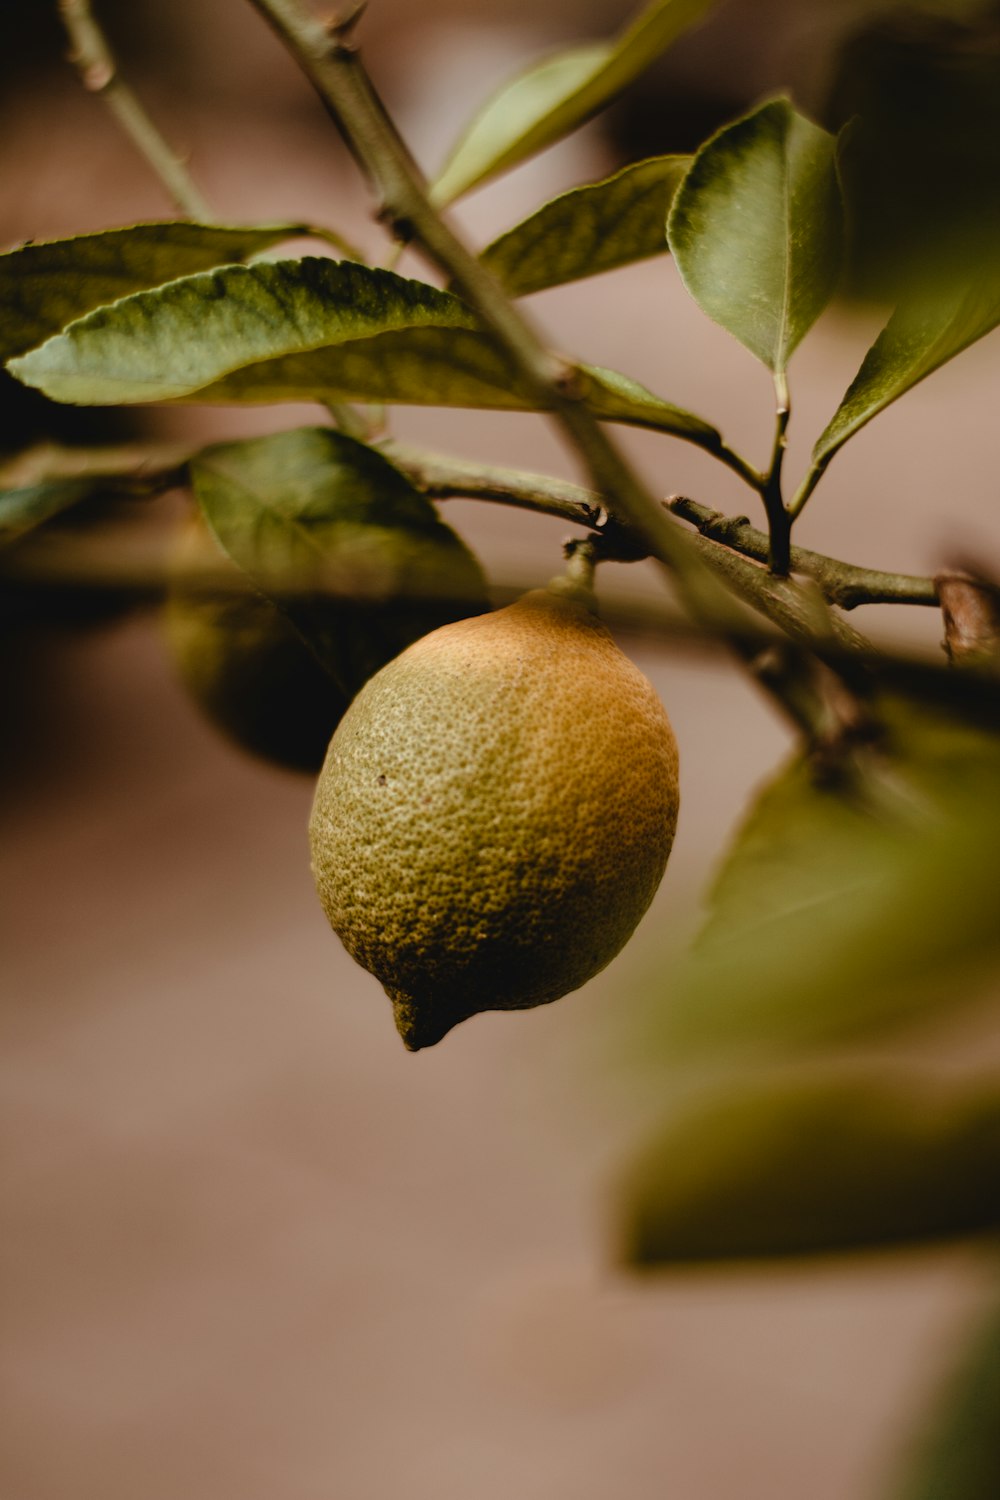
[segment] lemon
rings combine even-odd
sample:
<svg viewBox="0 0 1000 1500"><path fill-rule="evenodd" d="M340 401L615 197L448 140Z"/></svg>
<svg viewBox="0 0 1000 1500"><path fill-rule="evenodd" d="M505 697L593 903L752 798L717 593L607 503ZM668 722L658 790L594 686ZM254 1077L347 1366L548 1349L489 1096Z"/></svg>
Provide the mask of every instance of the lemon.
<svg viewBox="0 0 1000 1500"><path fill-rule="evenodd" d="M180 678L207 717L234 742L251 753L292 770L315 772L322 764L329 740L349 701L315 659L291 624L275 605L258 593L240 569L228 561L202 523L187 527L176 554L177 569L207 567L225 584L225 591L213 595L174 583L165 610L165 630Z"/></svg>
<svg viewBox="0 0 1000 1500"><path fill-rule="evenodd" d="M418 641L369 679L334 734L318 783L310 825L314 878L328 919L350 954L380 980L393 1003L397 1027L411 1051L434 1044L459 1022L481 1011L529 1008L552 1001L577 988L609 963L629 938L658 888L673 840L679 798L677 749L669 720L651 684L620 650L586 603L567 594L539 589L505 609L444 626Z"/></svg>

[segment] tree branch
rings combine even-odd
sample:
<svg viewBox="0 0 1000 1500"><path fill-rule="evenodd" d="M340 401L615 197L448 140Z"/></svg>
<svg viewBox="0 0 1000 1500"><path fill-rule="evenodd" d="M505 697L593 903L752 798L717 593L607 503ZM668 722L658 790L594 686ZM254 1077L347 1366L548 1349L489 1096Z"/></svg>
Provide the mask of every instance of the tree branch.
<svg viewBox="0 0 1000 1500"><path fill-rule="evenodd" d="M58 0L60 14L72 46L71 58L87 90L100 95L141 154L152 168L181 212L196 221L209 222L213 216L183 163L171 149L132 90L120 77L114 55L91 11L89 0Z"/></svg>
<svg viewBox="0 0 1000 1500"><path fill-rule="evenodd" d="M888 603L938 606L939 599L934 579L859 567L800 547L792 547L790 553L791 568L815 580L827 601L843 610L850 610L864 604ZM672 513L696 526L701 535L760 562L768 562L769 538L751 525L746 517L728 517L687 497L674 496L667 502Z"/></svg>
<svg viewBox="0 0 1000 1500"><path fill-rule="evenodd" d="M560 478L448 457L395 441L386 441L378 447L422 493L437 499L464 497L504 504L548 515L587 529L599 543L596 560L628 562L650 555L636 532L612 519L596 492ZM676 499L671 503L682 519L701 520L705 534L690 538L704 563L748 606L823 659L852 649L872 657L875 646L827 609L796 580L776 578L751 558L766 560L767 538L742 519L731 520L692 501ZM164 448L131 446L97 451L43 448L3 469L0 488L12 488L58 478L89 476L116 494L144 496L184 483L190 450L169 446ZM745 651L760 651L760 632L747 621L740 638ZM753 551L733 550L741 531L749 531L754 539ZM819 562L850 569L817 556Z"/></svg>
<svg viewBox="0 0 1000 1500"><path fill-rule="evenodd" d="M68 588L117 594L137 600L158 600L176 583L224 597L233 586L232 568L180 570L161 534L118 527L112 533L41 527L12 547L0 549L0 581L7 587L58 591ZM960 712L996 731L1000 714L995 668L974 662L957 672L943 656L938 660L896 649L889 655L872 650L864 652L830 642L829 663L850 673L860 667L870 672L875 686L895 689ZM732 645L729 636L692 622L664 602L655 603L631 593L610 592L601 613L614 627L648 633L702 652ZM762 677L779 664L783 693L790 690L784 653L794 651L793 666L800 675L808 660L768 624L747 614L743 640L748 654L753 653ZM348 601L386 603L385 581L374 581L366 591L338 577L324 584L329 596ZM518 597L531 584L522 578L508 577L494 587L504 601ZM294 594L302 581L280 569L273 575L276 592ZM810 683L809 692L801 717L808 718L816 706ZM393 601L400 608L423 595L415 590ZM763 567L752 568L761 579L770 578ZM309 591L315 591L315 580L308 580Z"/></svg>
<svg viewBox="0 0 1000 1500"><path fill-rule="evenodd" d="M376 94L359 59L336 26L330 29L310 14L300 0L250 0L296 57L322 98L379 199L379 216L399 238L411 240L441 269L481 319L541 407L551 412L585 463L592 482L618 516L641 533L651 551L674 571L679 592L695 616L739 629L739 611L726 590L719 585L683 535L672 524L579 397L580 374L574 364L547 349L520 310L515 308L487 268L459 241L430 202L423 177Z"/></svg>
<svg viewBox="0 0 1000 1500"><path fill-rule="evenodd" d="M495 501L548 514L608 535L609 525L616 527L618 546L605 555L614 560L637 560L648 554L636 532L612 521L595 491L551 477L446 457L393 441L380 448L423 493L435 498L462 497ZM857 631L827 610L822 599L804 589L796 580L778 577L756 564L768 559L768 537L757 531L758 550L745 556L734 550L726 535L711 537L705 534L690 538L705 565L747 604L781 628L791 639L823 656L833 642L841 653L849 648L874 655L875 647ZM728 525L743 525L752 530L745 521L733 522L690 501L675 502L678 514L689 521L691 507Z"/></svg>
<svg viewBox="0 0 1000 1500"><path fill-rule="evenodd" d="M781 628L790 639L807 648L820 659L831 664L842 662L845 652L854 651L870 657L879 654L872 642L829 608L819 588L810 590L794 579L773 574L767 565L767 540L765 536L765 556L759 564L707 537L698 535L696 544L705 563L751 606Z"/></svg>
<svg viewBox="0 0 1000 1500"><path fill-rule="evenodd" d="M729 639L732 647L800 731L812 738L816 717L802 711L800 693L783 693L781 675L766 677L756 672L754 651L746 646L745 613L687 537L676 528L581 399L582 373L575 364L547 349L521 311L512 304L487 268L459 241L429 199L425 181L380 100L341 26L323 26L299 0L250 0L297 59L327 107L351 151L379 197L379 216L399 238L413 241L445 275L474 310L542 409L550 412L585 465L592 485L603 497L616 519L635 529L654 556L671 570L682 604L700 624Z"/></svg>

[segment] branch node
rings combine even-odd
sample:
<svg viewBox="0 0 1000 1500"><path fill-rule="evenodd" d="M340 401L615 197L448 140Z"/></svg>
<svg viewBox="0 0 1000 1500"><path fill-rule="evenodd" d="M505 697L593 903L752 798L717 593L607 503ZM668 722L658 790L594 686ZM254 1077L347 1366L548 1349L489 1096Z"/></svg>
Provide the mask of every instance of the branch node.
<svg viewBox="0 0 1000 1500"><path fill-rule="evenodd" d="M110 61L102 60L85 66L78 55L74 54L70 59L79 69L81 80L85 89L92 93L101 93L111 86L115 77L115 70Z"/></svg>
<svg viewBox="0 0 1000 1500"><path fill-rule="evenodd" d="M579 368L570 360L555 355L552 360L548 383L560 398L572 401L581 401L585 394L584 385Z"/></svg>
<svg viewBox="0 0 1000 1500"><path fill-rule="evenodd" d="M640 561L650 556L650 549L636 529L621 522L609 512L603 511L603 518L596 523L596 535L593 539L599 560L626 562Z"/></svg>
<svg viewBox="0 0 1000 1500"><path fill-rule="evenodd" d="M377 223L383 226L398 244L405 246L413 241L415 234L414 226L410 218L400 212L391 204L387 202L383 202L376 211L374 217Z"/></svg>

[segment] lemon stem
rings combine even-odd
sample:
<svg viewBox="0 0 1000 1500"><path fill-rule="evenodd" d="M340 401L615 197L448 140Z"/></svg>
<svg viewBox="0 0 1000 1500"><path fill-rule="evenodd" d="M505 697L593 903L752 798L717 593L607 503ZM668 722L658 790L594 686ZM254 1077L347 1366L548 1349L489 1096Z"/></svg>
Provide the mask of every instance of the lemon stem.
<svg viewBox="0 0 1000 1500"><path fill-rule="evenodd" d="M572 539L564 548L565 561L564 578L573 588L589 593L593 592L597 562L599 557L595 540L591 538Z"/></svg>

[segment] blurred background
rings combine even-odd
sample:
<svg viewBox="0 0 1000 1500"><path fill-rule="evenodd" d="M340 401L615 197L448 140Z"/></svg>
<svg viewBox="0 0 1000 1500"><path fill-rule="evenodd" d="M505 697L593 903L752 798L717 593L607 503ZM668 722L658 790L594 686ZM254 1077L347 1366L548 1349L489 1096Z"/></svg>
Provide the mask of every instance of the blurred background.
<svg viewBox="0 0 1000 1500"><path fill-rule="evenodd" d="M615 1268L609 1186L658 1100L630 1063L629 1017L695 926L703 887L747 801L790 747L784 728L743 680L713 657L622 637L667 703L682 750L682 822L666 880L633 945L581 993L533 1013L481 1016L417 1058L404 1053L379 986L343 955L313 896L305 834L311 783L243 756L209 728L174 676L156 611L76 608L6 639L0 760L3 1182L0 1241L0 1493L21 1500L330 1500L509 1500L661 1500L869 1500L887 1494L983 1293L981 1264L966 1248L780 1267L633 1277ZM711 130L778 86L832 125L858 112L893 78L896 98L935 89L957 132L941 162L926 130L920 182L887 192L897 164L857 151L855 171L874 208L851 288L794 359L791 465L797 472L885 317L886 265L928 215L927 194L952 193L948 222L976 232L970 184L999 178L996 7L730 0L597 124L459 206L455 219L481 244L553 194L643 154L691 149ZM240 0L109 0L98 8L129 76L223 221L326 221L378 256L366 193L320 107L256 14ZM884 414L839 457L796 533L800 543L871 565L928 574L956 555L998 555L995 335ZM164 193L68 65L53 6L7 7L0 19L3 245L171 215ZM362 31L368 64L421 162L432 171L482 96L541 49L612 30L632 8L620 0L510 0L372 0ZM691 303L666 258L536 297L532 308L557 345L628 373L719 424L732 445L762 463L771 441L768 375ZM74 412L3 387L3 443L233 437L319 419L315 408ZM393 433L431 448L576 477L568 457L541 418L399 409ZM541 582L558 569L563 524L456 500L442 508L497 581ZM742 511L745 493L700 453L649 434L620 435L655 487ZM859 627L932 645L941 628L931 611L862 611ZM989 1044L973 1023L946 1044L955 1069ZM619 594L659 589L653 572L617 569ZM172 527L182 502L170 495L151 508L149 526ZM900 139L924 128L916 106ZM940 1037L905 1044L942 1054Z"/></svg>

